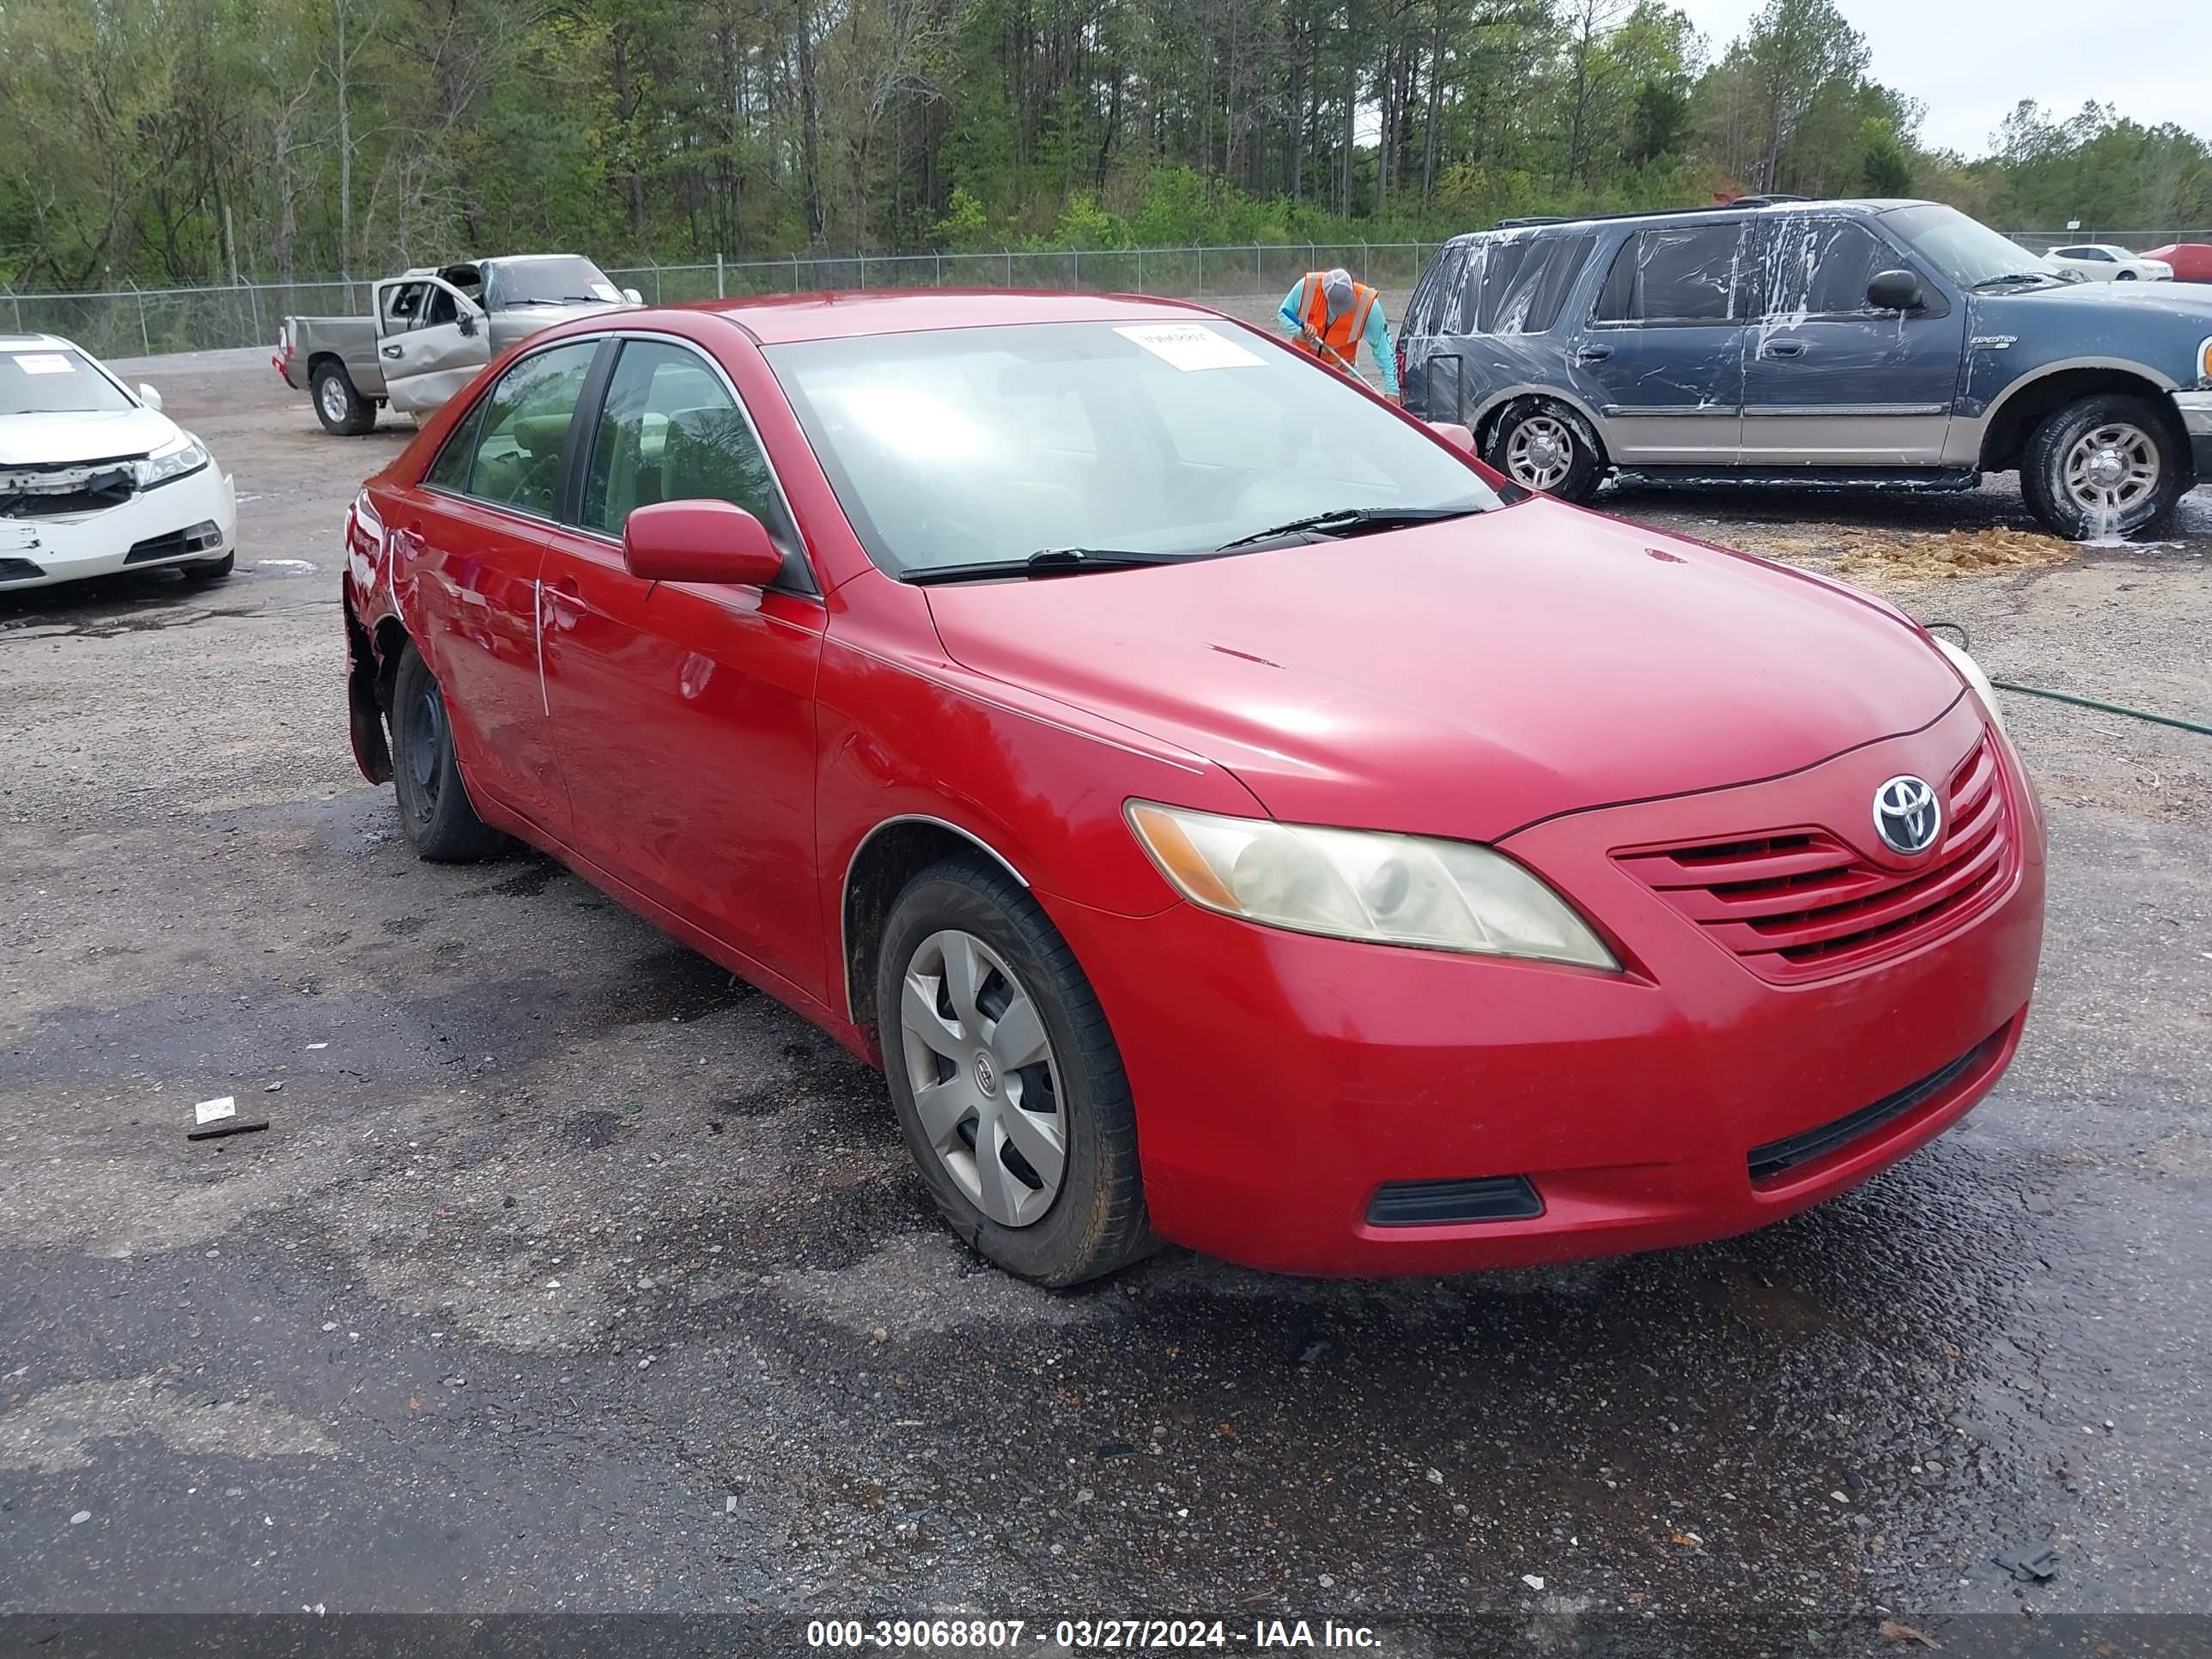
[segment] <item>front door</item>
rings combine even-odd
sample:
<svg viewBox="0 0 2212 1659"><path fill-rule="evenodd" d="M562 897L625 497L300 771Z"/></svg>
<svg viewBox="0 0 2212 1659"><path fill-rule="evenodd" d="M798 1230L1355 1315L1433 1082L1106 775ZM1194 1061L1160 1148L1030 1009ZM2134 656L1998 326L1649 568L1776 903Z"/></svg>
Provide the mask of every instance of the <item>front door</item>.
<svg viewBox="0 0 2212 1659"><path fill-rule="evenodd" d="M1598 296L1595 311L1574 349L1578 380L1599 407L1609 454L1615 464L1733 466L1738 459L1745 325L1741 222L1641 230L1619 248Z"/></svg>
<svg viewBox="0 0 2212 1659"><path fill-rule="evenodd" d="M555 732L573 803L573 839L579 848L645 894L813 995L823 991L814 833L814 687L826 622L789 514L752 427L720 369L694 348L665 340L626 340L607 386L572 525L553 538L545 567L545 673ZM636 580L624 568L620 534L630 509L653 501L724 499L752 511L787 553L787 580L766 590Z"/></svg>
<svg viewBox="0 0 2212 1659"><path fill-rule="evenodd" d="M480 308L449 284L434 278L402 278L377 285L378 348L390 404L396 411L434 411L462 388L489 360L489 334Z"/></svg>
<svg viewBox="0 0 2212 1659"><path fill-rule="evenodd" d="M424 653L439 679L465 779L556 834L567 823L569 810L545 701L541 652L541 568L558 506L562 452L599 341L587 340L550 347L517 360L453 431L417 489L399 495L404 508L386 527L396 538L405 580L423 585Z"/></svg>
<svg viewBox="0 0 2212 1659"><path fill-rule="evenodd" d="M1965 354L1965 307L1952 307L1914 261L1863 220L1795 216L1768 221L1759 230L1758 289L1763 295L1745 353L1742 440L1745 464L1758 466L1934 466L1941 464ZM1909 268L1921 276L1928 304L1917 312L1876 312L1867 305L1868 283L1878 271Z"/></svg>

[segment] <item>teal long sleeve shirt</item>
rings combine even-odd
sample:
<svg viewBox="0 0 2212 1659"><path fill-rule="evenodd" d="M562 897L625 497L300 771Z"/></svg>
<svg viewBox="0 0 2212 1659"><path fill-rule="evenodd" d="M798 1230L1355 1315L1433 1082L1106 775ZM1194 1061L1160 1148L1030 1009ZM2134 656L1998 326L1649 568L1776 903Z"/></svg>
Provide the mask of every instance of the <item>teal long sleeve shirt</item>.
<svg viewBox="0 0 2212 1659"><path fill-rule="evenodd" d="M1396 397L1401 390L1389 326L1380 296L1369 310L1363 337L1380 374L1382 388L1387 394ZM1285 296L1278 315L1288 335L1295 337L1304 327L1310 301L1310 283L1314 280L1311 276L1301 278Z"/></svg>

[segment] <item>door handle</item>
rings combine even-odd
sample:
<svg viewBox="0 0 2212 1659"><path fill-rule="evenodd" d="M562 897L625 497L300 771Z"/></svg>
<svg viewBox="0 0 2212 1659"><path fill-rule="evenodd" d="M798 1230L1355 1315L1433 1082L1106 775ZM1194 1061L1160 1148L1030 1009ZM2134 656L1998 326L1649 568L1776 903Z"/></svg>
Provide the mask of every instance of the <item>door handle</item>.
<svg viewBox="0 0 2212 1659"><path fill-rule="evenodd" d="M396 343L381 347L381 355L386 358L396 360L400 358L403 354L402 347Z"/></svg>
<svg viewBox="0 0 2212 1659"><path fill-rule="evenodd" d="M1577 350L1574 361L1579 364L1601 362L1609 358L1613 354L1613 348L1607 345L1585 345Z"/></svg>
<svg viewBox="0 0 2212 1659"><path fill-rule="evenodd" d="M1767 357L1793 358L1803 356L1807 349L1803 342L1784 341L1770 343L1760 349L1760 355Z"/></svg>

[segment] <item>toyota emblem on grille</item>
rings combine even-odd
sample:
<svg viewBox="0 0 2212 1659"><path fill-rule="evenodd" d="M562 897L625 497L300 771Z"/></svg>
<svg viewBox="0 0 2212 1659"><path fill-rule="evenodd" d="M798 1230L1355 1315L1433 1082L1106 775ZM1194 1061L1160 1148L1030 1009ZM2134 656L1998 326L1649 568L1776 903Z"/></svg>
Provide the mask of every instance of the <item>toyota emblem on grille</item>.
<svg viewBox="0 0 2212 1659"><path fill-rule="evenodd" d="M1903 856L1916 856L1933 847L1942 827L1942 811L1932 787L1917 776L1905 775L1892 778L1879 787L1874 799L1874 822L1881 840L1888 848Z"/></svg>

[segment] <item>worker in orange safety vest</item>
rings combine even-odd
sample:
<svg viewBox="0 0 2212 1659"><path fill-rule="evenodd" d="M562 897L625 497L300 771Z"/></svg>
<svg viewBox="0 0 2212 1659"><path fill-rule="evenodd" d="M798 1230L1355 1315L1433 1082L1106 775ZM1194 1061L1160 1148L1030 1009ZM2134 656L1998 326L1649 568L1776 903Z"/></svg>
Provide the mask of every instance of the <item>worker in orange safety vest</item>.
<svg viewBox="0 0 2212 1659"><path fill-rule="evenodd" d="M1310 273L1291 288L1279 307L1279 318L1297 347L1356 376L1355 358L1361 341L1366 343L1381 377L1385 395L1395 404L1400 398L1397 367L1386 316L1377 290L1354 280L1344 268Z"/></svg>

